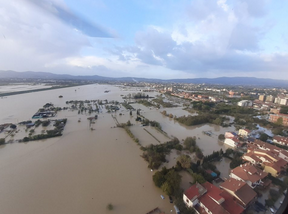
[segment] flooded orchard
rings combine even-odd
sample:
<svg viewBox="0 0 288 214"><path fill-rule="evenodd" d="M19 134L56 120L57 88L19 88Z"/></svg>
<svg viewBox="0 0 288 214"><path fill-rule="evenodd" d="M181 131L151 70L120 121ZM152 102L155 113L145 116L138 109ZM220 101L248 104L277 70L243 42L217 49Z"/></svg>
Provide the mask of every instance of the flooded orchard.
<svg viewBox="0 0 288 214"><path fill-rule="evenodd" d="M173 208L168 199L161 200L162 191L153 184L152 177L153 173L147 167L147 163L140 156L142 152L139 147L127 134L123 129L115 127L115 122L110 113L100 113L97 120L91 129L87 120L88 114L78 114L77 111L66 110L58 112L56 118L68 118L63 136L50 139L2 145L0 149L0 175L1 179L0 192L0 205L2 214L19 213L23 214L39 213L108 213L106 206L110 203L114 206L115 212L120 214L145 213L157 207L168 213ZM51 102L56 106L64 107L69 100L116 100L123 103L122 95L126 95L133 92L137 93L137 89L125 90L116 86L94 84L85 86L75 87L10 96L0 99L0 123L18 123L25 120L30 120L33 114L46 103ZM208 125L189 127L183 126L172 119L160 114L161 109L149 108L139 104L133 104L134 108L143 108L143 115L150 120L155 120L159 122L166 133L184 140L188 136L196 136L198 145L203 151L204 155L220 150L223 146L218 140L218 134L234 128L224 128L213 125ZM170 139L151 127L142 127L140 123L135 121L136 115L135 111L130 115L129 111L122 107L114 116L121 122L125 122L129 119L133 125L131 130L144 146L151 144L162 143ZM172 111L176 115L190 114L176 106ZM187 187L191 181L190 176L183 173L184 181L183 186ZM208 137L201 132L211 130L216 136ZM19 132L20 139L25 134ZM149 93L152 97L158 93ZM175 151L170 154L176 156ZM110 93L104 93L105 89ZM60 94L64 98L59 98Z"/></svg>

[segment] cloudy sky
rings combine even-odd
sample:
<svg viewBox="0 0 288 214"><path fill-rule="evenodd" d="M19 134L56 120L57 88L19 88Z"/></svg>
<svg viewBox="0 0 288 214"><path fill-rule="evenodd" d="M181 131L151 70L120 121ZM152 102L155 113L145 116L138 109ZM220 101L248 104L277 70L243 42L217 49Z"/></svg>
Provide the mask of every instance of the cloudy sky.
<svg viewBox="0 0 288 214"><path fill-rule="evenodd" d="M31 71L43 71L47 72L77 75L98 75L114 77L126 76L160 78L164 79L175 78L217 77L224 76L245 76L264 77L278 79L288 79L288 1L278 0L112 0L17 0L11 1L0 0L0 70Z"/></svg>

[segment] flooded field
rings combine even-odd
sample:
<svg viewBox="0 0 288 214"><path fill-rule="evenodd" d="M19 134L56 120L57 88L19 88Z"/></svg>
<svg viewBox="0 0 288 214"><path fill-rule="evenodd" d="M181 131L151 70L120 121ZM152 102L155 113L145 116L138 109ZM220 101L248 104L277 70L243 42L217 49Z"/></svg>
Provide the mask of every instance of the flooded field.
<svg viewBox="0 0 288 214"><path fill-rule="evenodd" d="M194 126L186 126L179 123L175 120L161 114L162 109L157 110L156 108L149 110L144 110L143 114L147 119L151 120L155 120L160 122L162 129L172 137L176 137L180 140L184 139L187 137L191 137L195 136L197 139L197 144L202 151L204 155L207 155L213 153L213 151L218 151L222 148L224 152L228 147L222 142L218 140L219 134L223 134L227 131L235 131L234 126L228 127L222 127L217 125L209 124ZM191 113L186 111L179 108L169 110L177 115L181 116L181 114L187 115ZM210 137L202 132L207 131L213 132Z"/></svg>
<svg viewBox="0 0 288 214"><path fill-rule="evenodd" d="M140 156L142 152L137 144L133 142L124 130L116 127L115 121L110 114L103 110L94 124L90 125L87 119L90 114L78 114L76 111L67 110L58 112L56 118L68 118L63 136L39 141L33 141L26 143L13 143L0 146L0 173L2 184L0 188L0 201L1 213L7 214L14 213L76 213L107 213L106 206L110 203L114 205L115 213L145 213L157 207L168 213L173 207L167 198L163 201L160 197L161 190L155 187L152 180L153 173L147 167L147 163ZM114 100L122 102L122 97L130 93L137 93L139 89L127 89L114 86L93 84L85 86L75 87L10 96L0 100L0 124L7 123L18 123L25 120L31 120L32 115L46 103L51 102L58 107L66 107L66 101L75 100ZM196 136L198 145L203 151L204 155L217 151L221 148L225 149L224 144L218 141L218 135L227 131L234 131L234 127L223 128L215 125L208 125L189 127L184 126L160 113L163 109L150 108L137 104L132 104L134 108L142 108L141 114L150 120L156 120L161 124L162 128L171 137L175 136L181 140L189 136ZM141 145L157 144L170 140L152 127L143 127L140 123L135 121L136 111L130 117L130 112L122 106L119 111L114 115L120 123L126 123L129 119L134 125L130 127L131 132L138 138ZM179 107L166 109L166 112L179 116L191 114ZM174 149L167 159L167 167L173 167L179 154ZM191 179L188 174L183 174L182 185L188 185ZM27 134L22 128L13 138L21 138ZM35 133L41 133L43 128L41 126L35 129ZM206 136L202 131L211 131L213 136ZM157 92L150 92L149 96L155 96ZM64 98L59 98L60 94Z"/></svg>
<svg viewBox="0 0 288 214"><path fill-rule="evenodd" d="M36 85L32 84L30 85L20 84L16 84L14 85L10 85L0 86L0 94L3 93L12 92L16 92L29 90L42 89L47 88L51 88L51 86L48 86L44 84L34 84Z"/></svg>
<svg viewBox="0 0 288 214"><path fill-rule="evenodd" d="M0 153L0 163L2 184L0 187L1 213L102 213L106 213L106 206L111 203L117 213L145 213L157 207L167 212L174 208L168 201L160 199L161 190L155 187L152 181L152 172L147 168L147 164L140 156L142 152L139 148L121 128L110 128L116 125L110 114L102 113L94 125L95 131L90 130L86 115L78 115L76 111L63 111L57 114L57 118L68 118L67 124L62 137L53 138L48 140L36 141L25 143L14 143L1 146ZM1 122L15 122L30 119L37 109L47 102L52 102L56 105L63 106L67 100L82 98L74 95L79 91L86 91L79 94L87 94L82 99L96 99L93 90L94 86L83 86L75 92L73 88L57 90L46 92L12 96L1 100ZM95 86L101 88L98 92L100 96L121 100L119 89L117 96L103 93L104 86ZM58 98L59 93L63 94L63 99ZM82 122L78 122L80 116ZM8 117L4 112L8 113Z"/></svg>

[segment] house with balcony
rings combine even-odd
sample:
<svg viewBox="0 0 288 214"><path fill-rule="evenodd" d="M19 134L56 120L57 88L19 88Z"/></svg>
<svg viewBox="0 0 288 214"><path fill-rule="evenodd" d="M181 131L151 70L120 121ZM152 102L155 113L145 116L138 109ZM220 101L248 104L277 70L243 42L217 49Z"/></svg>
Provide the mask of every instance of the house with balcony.
<svg viewBox="0 0 288 214"><path fill-rule="evenodd" d="M233 196L223 190L208 182L201 184L197 183L192 186L184 192L183 196L183 200L187 207L192 207L196 213L201 214L240 214L244 212L244 208L237 203L234 199Z"/></svg>
<svg viewBox="0 0 288 214"><path fill-rule="evenodd" d="M270 184L267 177L268 175L269 174L265 172L249 163L245 163L247 164L243 164L231 170L229 177L230 177L234 179L242 181L248 184L253 189L258 186L265 186L265 187Z"/></svg>

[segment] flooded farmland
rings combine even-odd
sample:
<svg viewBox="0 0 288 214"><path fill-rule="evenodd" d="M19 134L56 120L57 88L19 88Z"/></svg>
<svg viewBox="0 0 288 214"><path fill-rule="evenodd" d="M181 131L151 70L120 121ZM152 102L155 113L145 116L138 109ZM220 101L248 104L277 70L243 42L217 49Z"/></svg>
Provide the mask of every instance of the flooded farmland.
<svg viewBox="0 0 288 214"><path fill-rule="evenodd" d="M145 213L157 207L168 213L173 207L169 200L160 198L161 190L155 187L152 180L153 173L147 167L147 163L140 157L142 153L139 146L128 136L123 129L115 128L115 122L110 113L100 113L92 131L87 120L88 114L78 114L77 111L66 110L58 113L56 118L67 118L68 120L62 136L45 140L33 141L26 143L13 143L0 146L0 175L1 179L0 192L0 201L1 213L7 214L14 213L28 214L36 213L108 213L106 207L109 203L113 204L117 214ZM114 86L93 84L85 86L75 87L10 96L0 100L0 123L16 123L30 119L35 112L46 103L51 102L56 106L64 107L69 100L91 100L100 99L123 101L121 95L137 92L137 88L127 90ZM134 103L132 107L144 109L142 115L149 119L158 121L165 132L182 140L189 136L196 136L198 145L205 155L225 148L222 143L218 142L218 134L228 131L234 131L233 127L224 128L213 125L208 125L189 127L181 125L172 119L165 116L160 113L163 109L148 108ZM119 122L126 122L130 119L132 124L131 130L143 146L165 142L169 139L152 127L142 127L140 123L135 121L136 113L131 117L126 109L122 106L116 116ZM178 108L166 109L167 112L179 116L190 113ZM212 136L205 135L202 131L209 131L214 132ZM177 155L172 152L171 164ZM190 180L189 175L184 174L184 180ZM19 138L23 137L26 133L20 132ZM158 93L149 93L152 97ZM120 117L119 112L125 114ZM105 90L110 92L104 94ZM64 98L59 98L60 94ZM38 134L42 130L37 130Z"/></svg>

